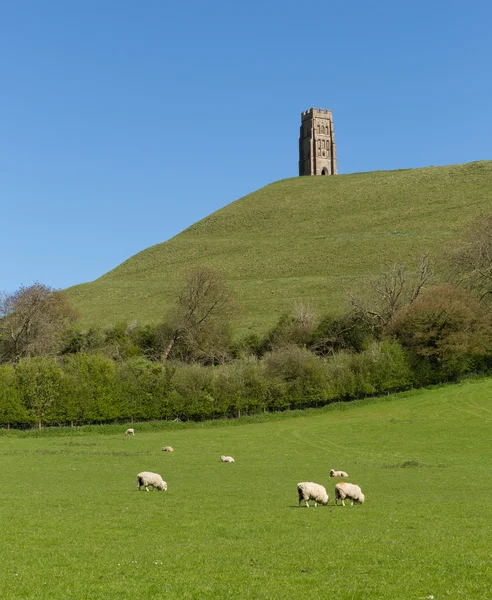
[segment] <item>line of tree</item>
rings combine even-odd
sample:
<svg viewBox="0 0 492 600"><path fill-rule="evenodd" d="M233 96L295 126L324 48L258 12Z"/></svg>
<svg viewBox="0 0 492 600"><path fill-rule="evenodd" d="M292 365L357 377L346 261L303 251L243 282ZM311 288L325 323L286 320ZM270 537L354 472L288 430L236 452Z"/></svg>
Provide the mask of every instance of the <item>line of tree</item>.
<svg viewBox="0 0 492 600"><path fill-rule="evenodd" d="M343 314L318 316L310 303L298 303L265 334L233 338L232 320L238 307L223 277L214 270L197 267L189 271L174 305L160 325L119 324L108 328L80 329L76 324L76 314L63 293L37 284L0 297L0 427L161 419L200 419L236 416L260 411L319 406L327 403L456 379L469 372L488 372L492 365L492 217L486 214L470 225L447 255L440 284L436 284L429 256L424 253L414 269L392 264L376 279L368 281L348 295L348 308Z"/></svg>
<svg viewBox="0 0 492 600"><path fill-rule="evenodd" d="M251 356L213 367L197 364L159 363L139 356L119 362L100 354L79 353L67 356L62 360L47 356L22 359L15 364L0 364L0 426L7 428L50 425L75 425L121 421L136 421L162 419L197 420L232 417L261 412L319 406L338 400L346 400L406 388L413 383L412 371L401 347L396 342L386 341L372 344L359 354L341 352L331 359L322 358L305 349L292 345L269 353L261 360Z"/></svg>

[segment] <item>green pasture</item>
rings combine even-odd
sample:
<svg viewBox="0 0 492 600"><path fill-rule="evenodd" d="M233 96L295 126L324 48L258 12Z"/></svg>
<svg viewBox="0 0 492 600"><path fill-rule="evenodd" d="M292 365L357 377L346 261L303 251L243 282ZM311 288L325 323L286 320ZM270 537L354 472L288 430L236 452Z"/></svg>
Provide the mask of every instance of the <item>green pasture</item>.
<svg viewBox="0 0 492 600"><path fill-rule="evenodd" d="M162 321L184 279L186 269L197 264L222 271L235 292L241 309L235 328L244 333L251 331L263 332L299 300L308 301L321 312L339 312L346 307L346 291L356 287L361 279L378 276L385 266L396 262L414 265L423 250L428 250L435 259L463 227L481 213L489 212L492 192L492 160L468 164L395 171L384 171L325 177L299 177L275 182L230 204L193 225L170 240L143 250L94 282L79 285L68 289L69 298L80 313L82 326L109 325L121 321L144 323ZM141 210L145 210L145 199L141 198Z"/></svg>
<svg viewBox="0 0 492 600"><path fill-rule="evenodd" d="M2 521L0 583L1 599L223 598L280 599L290 598L377 599L484 599L492 597L492 383L491 379L334 406L259 422L159 428L137 424L135 437L123 437L124 425L84 431L1 432L0 439L0 512ZM363 506L334 507L333 500L335 480L328 478L330 468L345 469L367 496ZM328 507L297 508L296 483L305 480L323 483L331 496ZM158 471L168 483L168 492L136 492L136 474L142 470ZM219 454L232 454L236 464L219 463ZM162 453L162 445L174 445L174 454Z"/></svg>

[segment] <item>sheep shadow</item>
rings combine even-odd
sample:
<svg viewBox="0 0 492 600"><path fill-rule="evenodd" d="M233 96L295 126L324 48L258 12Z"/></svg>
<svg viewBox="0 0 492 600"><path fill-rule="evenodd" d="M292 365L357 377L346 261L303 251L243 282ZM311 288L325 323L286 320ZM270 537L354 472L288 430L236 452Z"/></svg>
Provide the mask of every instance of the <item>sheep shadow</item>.
<svg viewBox="0 0 492 600"><path fill-rule="evenodd" d="M316 508L313 504L308 507L304 505L300 506L296 505L290 505L286 508L295 509L300 509L298 508L305 509L310 508L316 509L320 509L318 508L325 509L330 509L339 508L333 504L329 504L326 506L319 505Z"/></svg>

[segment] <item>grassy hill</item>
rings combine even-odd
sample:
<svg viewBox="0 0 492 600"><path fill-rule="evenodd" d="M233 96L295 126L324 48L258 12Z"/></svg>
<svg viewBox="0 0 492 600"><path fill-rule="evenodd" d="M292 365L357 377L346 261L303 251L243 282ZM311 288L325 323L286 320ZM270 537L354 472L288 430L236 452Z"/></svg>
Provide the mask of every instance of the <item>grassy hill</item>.
<svg viewBox="0 0 492 600"><path fill-rule="evenodd" d="M491 543L492 497L490 428L492 424L491 379L328 407L288 418L250 424L241 421L189 426L173 423L135 425L136 436L124 437L125 425L100 427L107 435L59 428L37 432L0 432L0 471L5 474L0 491L0 504L4 522L1 579L2 599L133 598L261 599L332 598L344 600L490 599L492 583ZM363 506L333 506L335 480L328 478L330 468L345 469L367 496ZM297 508L296 482L308 480L324 484L331 498L327 507ZM159 471L169 485L168 492L136 492L136 474L142 470ZM236 464L222 464L217 459L221 453L234 455ZM171 444L176 450L172 455L161 451L162 444Z"/></svg>
<svg viewBox="0 0 492 600"><path fill-rule="evenodd" d="M337 311L344 307L344 290L351 287L361 278L377 275L386 264L396 262L413 263L424 248L434 253L451 241L454 233L481 212L490 211L492 196L492 160L468 164L408 170L361 173L334 177L308 177L287 179L274 183L232 203L195 224L170 240L140 252L94 282L75 286L68 290L70 298L81 314L83 324L110 324L120 320L136 320L141 323L159 321L181 283L185 270L192 265L212 266L224 272L237 295L243 310L240 327L243 331L264 329L275 322L280 313L291 308L298 299L310 300L320 311Z"/></svg>

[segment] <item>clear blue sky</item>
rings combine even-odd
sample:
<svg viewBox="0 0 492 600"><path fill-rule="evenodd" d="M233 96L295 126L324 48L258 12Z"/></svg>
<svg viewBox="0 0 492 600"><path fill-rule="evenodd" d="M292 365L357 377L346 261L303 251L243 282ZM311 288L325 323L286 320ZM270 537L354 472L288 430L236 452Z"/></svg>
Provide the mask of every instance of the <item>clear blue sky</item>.
<svg viewBox="0 0 492 600"><path fill-rule="evenodd" d="M251 0L247 2L190 0L186 2L109 0L5 0L0 5L0 189L2 201L0 243L0 290L11 291L35 281L60 289L97 278L142 249L165 240L224 205L275 180L297 176L300 112L311 107L333 109L340 173L444 165L492 158L492 4L491 0L335 1Z"/></svg>

